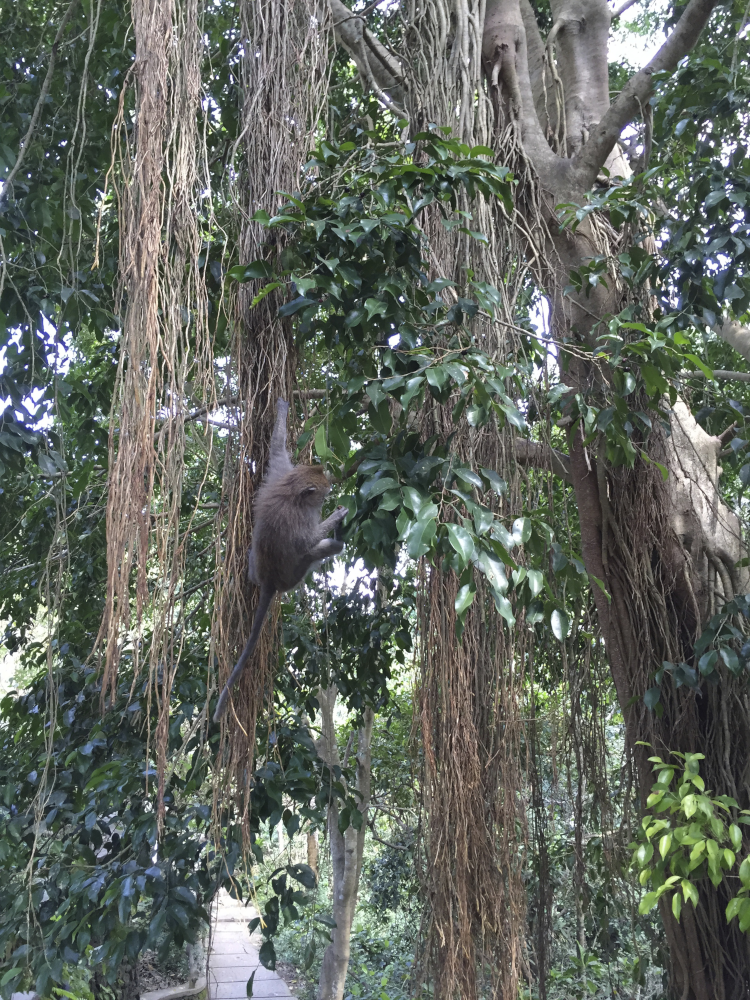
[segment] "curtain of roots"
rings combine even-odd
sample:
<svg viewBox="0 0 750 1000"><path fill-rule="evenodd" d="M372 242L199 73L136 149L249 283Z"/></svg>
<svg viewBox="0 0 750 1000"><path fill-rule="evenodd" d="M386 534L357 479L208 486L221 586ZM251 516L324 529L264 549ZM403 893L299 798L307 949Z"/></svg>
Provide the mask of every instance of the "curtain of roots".
<svg viewBox="0 0 750 1000"><path fill-rule="evenodd" d="M326 6L315 0L242 0L239 8L241 29L240 54L241 128L235 149L237 181L231 195L236 206L240 264L268 257L277 238L251 219L261 209L273 215L279 203L279 192L291 192L299 188L299 175L327 94L329 46ZM246 640L257 600L257 591L246 583L247 553L250 542L253 494L262 479L278 396L291 401L297 362L289 324L276 316L281 300L276 293L269 294L252 311L249 306L260 285L254 282L240 285L229 306L234 330L232 345L232 384L227 391L239 407L239 430L227 453L222 490L222 506L226 511L226 534L218 569L214 635L219 685L223 684ZM214 794L215 818L220 820L220 810L233 800L243 819L243 831L247 839L256 721L265 702L270 703L277 650L276 629L278 607L263 632L251 664L235 688L223 728Z"/></svg>
<svg viewBox="0 0 750 1000"><path fill-rule="evenodd" d="M522 793L522 747L525 742L522 697L527 661L527 635L522 622L510 629L504 625L482 580L477 578L477 596L467 615L461 641L457 642L455 604L459 581L451 570L421 567L420 623L422 660L419 706L424 746L424 802L426 814L422 875L427 892L426 921L421 974L433 981L435 998L517 995L519 979L528 977L529 963L524 944L526 909L522 872L525 861L526 820ZM485 4L438 1L428 5L404 5L404 48L411 71L408 90L410 117L416 129L432 123L453 125L455 136L471 145L503 146L505 163L524 173L516 124L510 120L501 137L493 133L493 110L483 91L481 76L481 37ZM477 321L473 331L479 344L498 362L519 356L513 325L516 301L526 281L527 266L515 223L496 205L476 202L459 206L473 213L472 224L490 239L486 246L446 230L435 215L424 223L432 270L463 284L471 267L477 279L492 282L503 294L503 311L496 322ZM526 486L514 461L512 437L492 424L480 430L454 425L450 414L456 399L442 406L431 402L420 419L424 438L437 433L443 440L456 431L452 444L463 461L497 470L510 484L506 496L496 500L496 512L505 519L520 515Z"/></svg>
<svg viewBox="0 0 750 1000"><path fill-rule="evenodd" d="M422 972L434 980L435 997L517 996L520 979L534 980L544 997L549 943L550 884L546 850L546 817L537 762L536 722L533 709L533 637L518 611L515 627L506 626L479 581L460 644L456 642L454 602L459 583L453 574L438 569L422 573L421 624L422 654L421 713L425 755L425 805L427 813L423 874L429 898ZM402 49L408 70L407 99L413 127L451 124L457 137L468 144L489 146L517 180L515 210L508 216L498 204L477 203L460 206L473 214L472 224L489 239L486 245L445 230L434 216L425 225L433 270L459 282L466 281L466 269L497 287L503 295L503 311L494 323L479 321L473 331L479 344L498 362L525 364L515 320L518 300L533 284L542 285L549 271L544 264L544 249L549 239L538 181L523 152L519 124L512 112L491 99L482 76L481 54L485 9L483 0L437 0L427 5L408 0L403 7ZM527 509L552 503L551 472L542 468L527 472L519 461L513 434L492 425L478 431L463 426L452 440L461 459L497 470L509 484L506 496L496 500L496 510L506 523ZM582 739L580 697L567 727L581 765L599 788L602 784L603 731L592 725ZM433 404L423 418L425 436L436 433L444 439L456 430L451 418L452 399L443 407ZM539 889L532 908L536 934L527 940L527 903L521 868L536 860ZM548 414L546 371L530 387L529 404ZM533 821L529 832L523 805L530 796ZM570 687L577 692L581 682L571 673ZM525 851L530 837L533 858ZM522 700L531 689L531 704Z"/></svg>
<svg viewBox="0 0 750 1000"><path fill-rule="evenodd" d="M662 721L646 711L641 699L661 661L690 659L701 618L683 592L691 561L669 518L673 499L655 466L640 462L634 470L609 468L590 454L602 520L602 555L612 603L593 615L590 626L599 637L604 630L610 649L622 649L627 691L617 690L628 718L629 742L644 738L663 749L716 748L705 763L707 785L748 801L746 746L730 734L747 731L748 699L728 674L700 700L687 690L667 690ZM562 301L566 270L556 256L533 171L525 161L513 113L496 98L493 108L481 78L481 39L486 5L479 0L437 0L425 5L408 0L404 6L404 59L411 72L407 92L412 120L423 128L428 123L451 124L461 140L494 148L498 162L509 166L518 180L515 216L510 219L473 206L477 228L490 237L489 248L449 243L444 234L433 233L434 262L457 260L507 293L507 322L512 324L514 296L522 287L525 265L553 303ZM487 670L475 650L486 648L480 631L487 627L479 607L468 622L463 645L471 654L455 649L447 599L433 598L433 588L450 590L449 578L435 572L425 577L423 712L430 825L426 850L428 883L437 906L427 938L439 995L473 996L472 978L480 967L465 928L461 870L467 882L474 869L465 860L469 831L453 836L454 858L445 854L452 844L441 837L449 814L460 824L455 789L477 789L473 816L494 804L494 788L477 781L477 766L458 731L472 729L477 710L468 694L473 689L484 705L495 704L481 684ZM702 996L706 979L724 996L744 995L747 944L735 927L726 928L721 911L726 901L719 894L686 919L685 934L664 913L678 983ZM581 768L602 801L604 733L582 726L581 688L590 668L571 647L564 666L572 702L568 733L581 781ZM591 216L587 250L613 259L636 239L632 231L615 232L604 217ZM496 678L522 663L523 635L518 628L494 647ZM514 490L529 490L529 477L520 480L511 443L506 442L495 466L511 485L507 513L511 513ZM608 277L615 294L614 311L637 300L649 315L648 289L628 291L612 269ZM674 459L656 419L648 452L665 466ZM467 663L434 684L441 648ZM462 457L471 458L484 448L483 433L455 438ZM511 326L494 332L499 356L517 353ZM498 852L494 857L507 886L511 884L512 860ZM539 939L535 964L542 990L547 945ZM519 777L511 772L503 776L502 801L509 799ZM636 760L642 786L648 788L650 771L643 752ZM544 843L544 819L535 808L536 848ZM545 928L545 888L540 886L538 923ZM732 937L731 946L715 948L716 934ZM507 974L498 991L511 996L513 984ZM486 834L479 828L473 834L476 851ZM563 328L554 331L558 342L572 332ZM466 686L460 693L453 687L460 674ZM523 934L520 911L513 934ZM517 951L512 947L504 962L510 966ZM441 724L450 712L454 715L450 729ZM534 400L541 414L546 410L543 398ZM537 787L531 801L541 802Z"/></svg>
<svg viewBox="0 0 750 1000"><path fill-rule="evenodd" d="M184 604L182 588L187 531L180 533L185 441L184 413L191 400L208 405L213 397L213 355L207 328L207 301L199 257L204 225L200 194L208 185L202 173L201 137L198 131L202 34L197 0L133 0L132 9L136 56L131 74L135 127L130 130L128 81L124 86L113 131L113 165L120 215L120 300L123 316L119 369L110 430L110 475L107 509L108 596L100 636L104 644L103 707L116 693L118 668L124 655L132 656L133 685L144 663L149 669L149 706L156 700L156 746L160 823L164 813L163 795L167 773L169 701L183 641Z"/></svg>

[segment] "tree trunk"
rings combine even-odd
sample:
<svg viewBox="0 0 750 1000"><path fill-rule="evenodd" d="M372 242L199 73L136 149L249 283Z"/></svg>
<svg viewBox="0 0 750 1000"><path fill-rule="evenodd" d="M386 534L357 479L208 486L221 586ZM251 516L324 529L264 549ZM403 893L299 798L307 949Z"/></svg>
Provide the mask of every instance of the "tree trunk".
<svg viewBox="0 0 750 1000"><path fill-rule="evenodd" d="M724 670L719 688L666 690L661 700L665 711L661 719L645 708L643 697L662 661L692 661L692 649L704 620L747 583L747 572L734 567L744 554L738 518L722 503L718 490L720 440L705 434L679 399L671 414L672 433L668 440L656 427L644 448L670 470L666 484L655 466L638 460L634 469L608 465L602 443L583 446L583 428L572 428L568 469L578 505L583 555L588 574L603 582L592 589L636 769L641 804L654 780L645 750L635 744L646 739L661 752L702 750L706 755L704 774L708 787L750 803L746 778L748 715L746 698L736 696L734 680ZM613 105L609 104L606 44L611 14L602 0L552 0L555 39L566 131L550 146L537 113L527 52L539 47L535 19L522 16L523 0L496 0L488 5L483 48L488 76L497 82L495 97L498 113L520 113L524 144L541 180L542 218L527 216L529 230L544 225L542 283L550 292L552 334L556 342L594 347L598 324L609 314L617 314L632 296L616 272L589 293L569 294L570 275L598 253L614 256L629 246L603 219L582 224L575 233L560 230L552 209L562 201L582 204L599 168L627 172L615 145L621 129L634 115L633 95L643 102L651 91L648 77L656 68L669 69L694 45L713 5L694 0L647 70L636 74ZM712 888L702 889L699 909L685 908L680 924L662 907L672 959L672 991L684 1000L733 999L748 995L747 944L735 925L727 927L722 913L729 896L724 885L714 897ZM596 405L606 406L607 370L574 357L562 380ZM646 315L650 303L640 298Z"/></svg>
<svg viewBox="0 0 750 1000"><path fill-rule="evenodd" d="M318 1000L342 1000L350 956L351 929L355 913L359 881L362 865L371 783L371 743L374 714L368 707L364 713L364 725L359 729L355 786L358 808L363 817L359 830L350 824L342 834L339 828L339 808L337 802L331 802L328 811L328 827L332 866L333 890L333 917L337 925L332 931L332 940L324 952L319 981ZM341 765L335 738L334 712L337 690L332 687L319 693L322 723L322 734L318 744L318 752L331 768Z"/></svg>
<svg viewBox="0 0 750 1000"><path fill-rule="evenodd" d="M633 232L617 233L604 215L587 217L575 231L561 228L554 209L561 203L583 204L594 183L631 172L617 143L623 129L640 115L651 97L654 73L673 71L698 41L717 0L690 0L656 56L630 79L610 105L607 44L612 14L605 0L551 0L552 30L543 40L530 0L434 0L430 6L405 1L411 28L406 37L414 76L405 89L413 122L444 122L448 109L461 140L493 144L498 161L510 165L519 181L515 199L526 251L537 284L549 297L552 336L557 344L594 348L601 321L632 303L649 317L649 289L630 290L612 265L605 285L570 294L571 274L598 254L613 261L633 244ZM699 428L680 399L671 412L672 434L664 436L657 419L643 450L670 470L667 484L655 466L638 459L633 469L608 464L603 439L584 446L583 428L571 427L568 455L553 456L552 471L572 484L578 507L584 561L592 583L597 612L636 770L638 793L643 804L654 777L639 740L649 740L661 752L702 750L706 756L703 772L708 787L750 805L747 769L750 712L746 695L722 667L721 685L696 691L663 684L661 720L642 701L662 660L692 661L694 643L706 619L748 583L747 571L735 569L744 554L738 520L722 502L718 488L720 443ZM728 928L723 916L727 890L702 889L700 906L676 923L668 910L662 913L672 956L672 992L683 1000L736 1000L749 990L747 944L734 923ZM606 406L610 372L564 350L557 357L568 364L562 380L594 405ZM481 24L481 62L485 83L479 78L473 32L441 28L468 22ZM533 442L520 442L517 460L532 465L550 451ZM729 323L716 332L745 353L750 336ZM498 213L496 247L515 224ZM494 112L495 136L485 134L487 97ZM500 287L503 274L489 276Z"/></svg>
<svg viewBox="0 0 750 1000"><path fill-rule="evenodd" d="M319 874L319 844L317 831L307 834L307 863L314 873L317 880Z"/></svg>

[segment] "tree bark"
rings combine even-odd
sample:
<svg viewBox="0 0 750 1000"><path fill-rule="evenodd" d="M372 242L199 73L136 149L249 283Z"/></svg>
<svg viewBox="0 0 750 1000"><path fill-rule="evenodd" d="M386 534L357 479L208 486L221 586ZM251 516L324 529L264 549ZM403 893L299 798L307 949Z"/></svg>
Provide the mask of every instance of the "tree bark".
<svg viewBox="0 0 750 1000"><path fill-rule="evenodd" d="M319 874L319 844L317 831L307 834L307 865L311 868L317 880Z"/></svg>
<svg viewBox="0 0 750 1000"><path fill-rule="evenodd" d="M744 553L739 521L721 500L718 485L720 440L705 434L680 399L671 412L672 434L667 440L656 429L643 447L670 471L665 484L655 467L638 460L634 469L610 468L598 443L585 445L582 429L571 427L568 456L531 441L517 447L517 460L549 469L572 485L578 507L584 563L592 581L594 598L638 780L638 792L642 805L653 779L646 753L636 742L647 739L662 752L703 750L707 786L750 804L746 778L746 735L750 727L745 700L732 694L734 681L725 672L721 678L722 692L677 690L665 681L661 720L646 709L642 698L662 660L692 660L692 647L705 620L748 583L747 570L736 567ZM536 278L549 293L552 334L556 342L595 346L599 323L625 306L627 291L616 275L588 292L570 292L570 274L601 251L602 234L585 220L575 232L560 229L553 208L562 202L582 204L603 165L618 171L616 143L624 126L634 119L651 94L653 73L673 67L695 44L715 5L714 0L691 0L677 25L649 64L633 76L613 105L609 104L606 43L611 15L604 0L552 0L554 22L546 50L556 47L561 119L556 142L544 135L550 124L538 111L544 83L528 74L542 64L535 28L517 0L488 0L483 45L484 67L498 115L518 114L525 151L540 182L544 243L528 250L545 261ZM736 926L727 927L722 916L729 892L723 885L709 907L706 900L676 923L668 907L661 908L672 957L672 987L683 1000L737 1000L748 995L747 947ZM579 357L573 357L562 379L593 402L605 399L606 372ZM746 357L750 357L750 334L739 324L727 320L715 332ZM527 231L538 231L540 218L528 215ZM741 734L739 750L731 741L731 732Z"/></svg>
<svg viewBox="0 0 750 1000"><path fill-rule="evenodd" d="M371 743L374 714L369 708L364 711L364 721L358 732L356 775L354 789L363 820L358 830L350 824L342 834L339 828L339 807L336 801L330 802L328 810L328 829L331 854L333 886L333 917L337 925L332 931L332 940L324 953L319 979L318 1000L342 1000L350 957L351 930L355 913L362 864L371 788ZM322 732L318 744L319 756L332 768L341 766L336 742L334 711L337 695L337 689L333 687L319 693L322 724Z"/></svg>
<svg viewBox="0 0 750 1000"><path fill-rule="evenodd" d="M672 435L668 439L657 426L642 447L670 471L665 484L656 466L639 460L633 469L608 465L603 441L585 445L581 428L570 427L568 456L537 442L516 442L516 461L545 468L572 484L578 506L582 548L636 772L639 798L643 803L653 779L647 757L636 741L649 739L660 752L704 750L706 785L750 803L745 774L750 723L746 701L724 672L719 689L695 691L663 685L663 717L658 719L644 707L643 696L662 660L689 660L703 621L749 579L736 565L744 553L737 519L722 502L718 488L718 441L701 431L681 401L672 410ZM607 43L612 14L605 0L551 0L553 26L545 44L529 0L487 0L482 31L482 65L496 121L496 154L502 163L509 122L517 122L523 150L512 169L520 175L516 206L524 221L529 260L538 286L549 294L552 333L557 343L594 348L601 323L636 298L648 313L647 290L631 293L617 274L587 291L570 292L570 275L599 254L615 259L628 246L626 237L613 231L606 218L584 220L575 231L560 228L555 207L562 203L584 204L588 190L607 172L627 176L630 170L617 145L623 129L641 115L652 94L654 73L673 70L696 44L718 0L690 0L657 54L627 82L619 96L609 104ZM733 999L748 995L747 947L737 928L723 924L724 886L715 897L677 924L668 909L662 912L672 956L672 986L684 1000ZM452 64L459 42L440 35L449 53L442 62L439 52L414 91L427 107L413 108L420 120L437 120L429 107L429 88L443 86L437 70L456 76L443 89L450 97L459 93L458 80L467 67ZM606 405L607 375L578 352L569 363L563 381L590 400ZM750 333L730 319L716 329L717 334L750 359ZM455 121L468 121L472 113L459 106ZM457 24L466 5L454 5ZM470 89L472 102L480 85L477 79ZM415 22L423 15L412 5ZM524 178L525 162L533 167Z"/></svg>

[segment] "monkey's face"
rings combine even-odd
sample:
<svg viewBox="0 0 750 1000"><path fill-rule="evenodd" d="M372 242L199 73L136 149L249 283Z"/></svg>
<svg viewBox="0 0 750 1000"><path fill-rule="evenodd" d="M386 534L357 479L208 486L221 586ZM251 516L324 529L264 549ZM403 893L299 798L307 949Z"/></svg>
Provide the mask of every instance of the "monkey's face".
<svg viewBox="0 0 750 1000"><path fill-rule="evenodd" d="M322 466L310 466L304 469L304 474L300 481L298 494L301 505L310 507L321 508L330 489L328 478Z"/></svg>

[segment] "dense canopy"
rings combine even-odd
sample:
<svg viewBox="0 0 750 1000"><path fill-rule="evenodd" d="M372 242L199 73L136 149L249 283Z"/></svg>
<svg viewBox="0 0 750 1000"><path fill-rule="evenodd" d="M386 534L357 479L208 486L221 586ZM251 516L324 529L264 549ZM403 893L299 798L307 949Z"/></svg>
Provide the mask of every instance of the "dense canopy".
<svg viewBox="0 0 750 1000"><path fill-rule="evenodd" d="M740 2L628 0L617 10L602 0L356 0L158 0L0 3L0 626L0 994L112 998L148 952L164 963L200 948L220 889L247 901L263 964L292 963L319 999L624 996L735 1000L750 995L750 581L745 490L750 482L750 207L748 11ZM289 400L293 461L323 463L333 487L324 513L343 503L345 552L279 599L220 726L211 720L219 693L246 639L258 594L246 577L254 508L279 398Z"/></svg>

